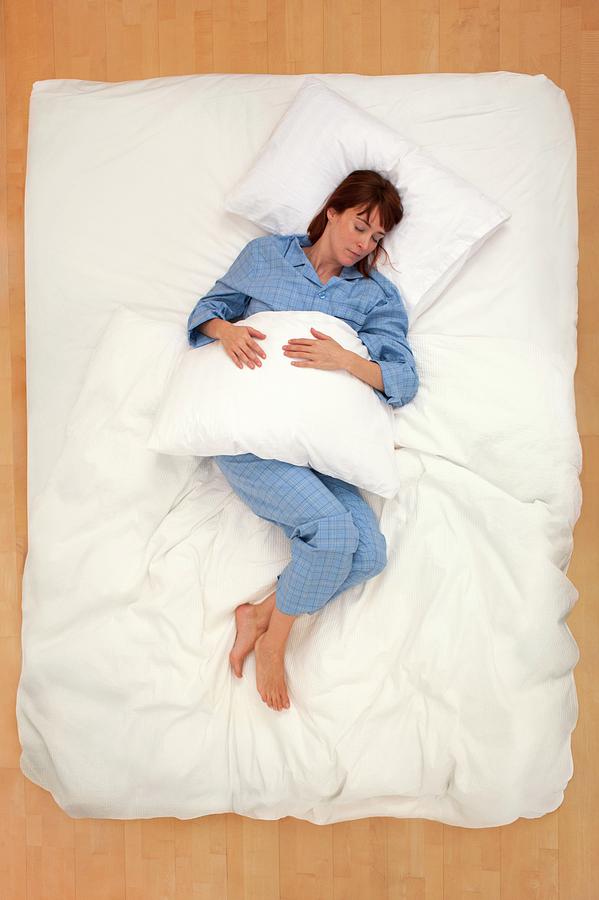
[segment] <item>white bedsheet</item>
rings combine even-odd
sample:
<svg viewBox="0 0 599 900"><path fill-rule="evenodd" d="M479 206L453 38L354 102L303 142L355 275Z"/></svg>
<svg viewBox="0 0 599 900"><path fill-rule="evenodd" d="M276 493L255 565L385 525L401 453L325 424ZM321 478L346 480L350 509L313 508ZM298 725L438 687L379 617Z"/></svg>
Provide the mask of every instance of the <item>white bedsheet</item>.
<svg viewBox="0 0 599 900"><path fill-rule="evenodd" d="M422 817L467 827L486 827L543 815L559 806L572 771L570 740L578 712L573 671L579 653L565 620L579 594L566 575L580 507L581 448L576 427L573 378L576 363L577 265L576 151L572 119L564 93L545 77L500 73L394 76L322 75L323 80L399 130L513 212L511 220L488 241L434 305L413 322L410 336L422 383L415 400L394 413L401 491L390 501L362 492L380 518L390 560L381 575L346 592L314 616L297 619L287 645L286 668L291 708L275 713L256 691L254 655L247 657L241 682L228 668L236 605L265 598L290 556L285 534L247 509L211 461L159 455L144 448L153 415L192 307L257 230L221 210L224 194L249 163L294 95L303 76L204 75L111 84L65 80L35 82L31 99L25 217L27 346L29 545L23 581L23 666L16 700L23 772L73 817L134 818L165 816L184 818L231 811L268 820L290 815L321 824L370 816Z"/></svg>

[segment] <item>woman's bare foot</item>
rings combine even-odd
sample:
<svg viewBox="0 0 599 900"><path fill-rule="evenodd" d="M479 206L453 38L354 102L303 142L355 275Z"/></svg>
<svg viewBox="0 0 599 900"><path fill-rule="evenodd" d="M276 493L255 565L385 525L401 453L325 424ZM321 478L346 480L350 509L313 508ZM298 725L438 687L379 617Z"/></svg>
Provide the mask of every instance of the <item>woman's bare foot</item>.
<svg viewBox="0 0 599 900"><path fill-rule="evenodd" d="M248 653L253 649L257 638L267 630L276 597L274 592L259 604L244 603L237 607L235 612L237 632L234 644L229 656L231 667L238 678L242 678L243 662Z"/></svg>
<svg viewBox="0 0 599 900"><path fill-rule="evenodd" d="M263 699L272 709L279 710L289 707L289 700L287 692L284 671L284 651L276 650L269 645L266 635L262 634L256 640L255 645L257 689Z"/></svg>

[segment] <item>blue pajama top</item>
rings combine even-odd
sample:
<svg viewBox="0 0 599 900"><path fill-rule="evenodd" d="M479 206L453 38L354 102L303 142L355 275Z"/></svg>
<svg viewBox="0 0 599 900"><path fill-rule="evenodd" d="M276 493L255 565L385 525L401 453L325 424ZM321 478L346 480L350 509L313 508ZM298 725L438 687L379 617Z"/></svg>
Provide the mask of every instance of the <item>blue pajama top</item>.
<svg viewBox="0 0 599 900"><path fill-rule="evenodd" d="M368 276L362 275L355 265L343 267L342 272L323 285L302 247L311 246L310 237L306 234L264 235L251 240L240 253L227 272L196 304L188 318L188 341L193 348L218 340L202 333L197 326L215 317L235 322L260 311L293 310L317 310L334 316L348 323L358 334L370 356L381 368L384 390L373 389L384 402L394 407L403 406L415 397L419 384L415 361L407 339L408 317L400 292L390 280L373 268Z"/></svg>

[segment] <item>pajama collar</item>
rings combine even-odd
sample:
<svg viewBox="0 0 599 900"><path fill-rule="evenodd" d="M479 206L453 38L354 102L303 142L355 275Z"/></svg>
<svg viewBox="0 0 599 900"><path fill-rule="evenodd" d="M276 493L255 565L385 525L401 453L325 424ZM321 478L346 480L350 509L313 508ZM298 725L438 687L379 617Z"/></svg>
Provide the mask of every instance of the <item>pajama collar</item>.
<svg viewBox="0 0 599 900"><path fill-rule="evenodd" d="M294 267L304 267L304 274L310 281L314 281L319 287L321 283L310 261L301 248L311 246L311 242L307 233L300 233L294 235L286 255L290 258L291 262ZM353 266L344 266L339 276L332 277L346 280L355 280L365 277Z"/></svg>

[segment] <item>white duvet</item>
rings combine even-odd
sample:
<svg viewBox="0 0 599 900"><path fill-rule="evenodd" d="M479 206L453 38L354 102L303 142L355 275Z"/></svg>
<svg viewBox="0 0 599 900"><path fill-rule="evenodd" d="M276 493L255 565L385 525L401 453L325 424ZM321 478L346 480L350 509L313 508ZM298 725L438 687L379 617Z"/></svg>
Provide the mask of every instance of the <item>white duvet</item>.
<svg viewBox="0 0 599 900"><path fill-rule="evenodd" d="M267 820L290 815L320 824L372 816L421 817L467 827L486 827L544 814L559 806L572 771L570 740L578 712L573 672L579 651L565 621L579 594L566 575L580 507L581 449L576 427L573 380L576 359L576 152L571 114L563 92L546 78L499 72L467 75L319 76L411 138L513 212L510 224L493 235L432 307L414 322L409 337L418 365L420 388L413 402L393 412L400 491L390 500L363 491L387 540L389 563L380 575L342 594L316 615L297 619L286 647L286 674L291 707L279 713L263 703L256 689L254 655L247 656L241 681L229 669L236 605L263 600L291 556L284 533L246 508L211 460L160 455L145 446L168 373L185 337L187 312L255 231L219 210L234 173L247 166L297 88L301 76L209 75L108 84L64 80L35 82L31 100L26 202L26 254L29 540L23 583L23 667L16 700L22 770L71 816L108 818L191 817L230 811ZM155 177L168 172L168 190Z"/></svg>

